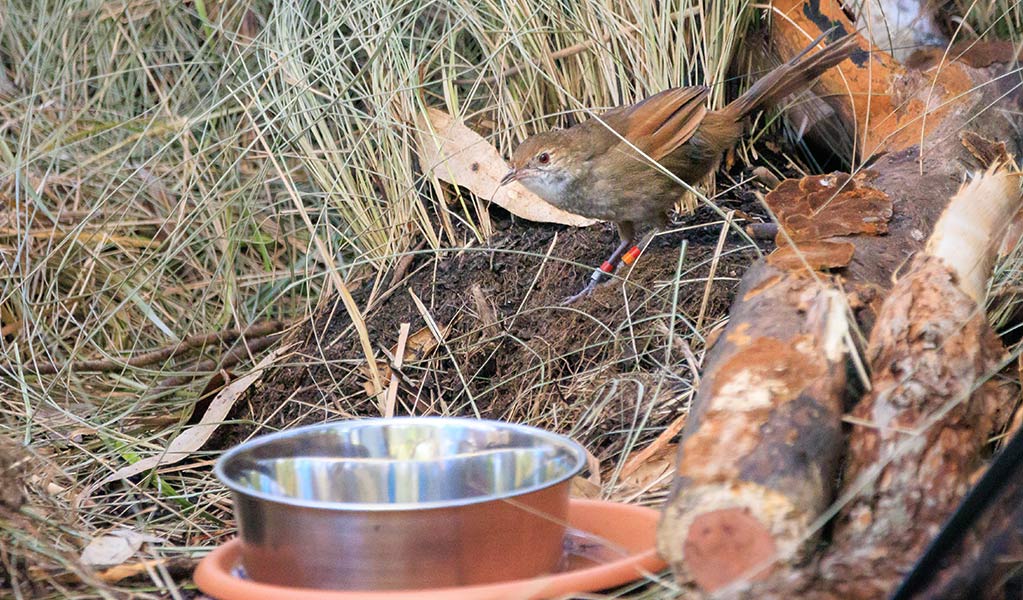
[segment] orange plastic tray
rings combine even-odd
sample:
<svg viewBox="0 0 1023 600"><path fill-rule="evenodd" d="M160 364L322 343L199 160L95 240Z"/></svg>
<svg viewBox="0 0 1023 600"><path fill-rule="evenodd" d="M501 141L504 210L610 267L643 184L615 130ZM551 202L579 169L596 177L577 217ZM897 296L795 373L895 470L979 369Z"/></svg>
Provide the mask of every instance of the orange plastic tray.
<svg viewBox="0 0 1023 600"><path fill-rule="evenodd" d="M241 546L239 540L233 540L215 550L201 561L194 574L196 584L203 593L217 600L498 600L512 598L520 600L549 598L571 593L598 591L624 584L665 568L666 564L656 555L655 534L659 513L653 509L611 502L572 499L568 518L570 526L604 540L610 545L628 552L626 556L606 563L540 577L484 585L416 590L386 591L342 591L284 587L259 583L235 576L231 571L239 561Z"/></svg>

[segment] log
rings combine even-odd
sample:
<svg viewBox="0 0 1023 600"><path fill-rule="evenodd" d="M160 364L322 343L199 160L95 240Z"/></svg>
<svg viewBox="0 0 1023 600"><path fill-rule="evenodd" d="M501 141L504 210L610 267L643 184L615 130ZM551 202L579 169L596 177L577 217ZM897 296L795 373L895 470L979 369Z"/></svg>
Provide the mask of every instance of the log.
<svg viewBox="0 0 1023 600"><path fill-rule="evenodd" d="M1012 391L990 379L1005 363L1005 350L983 313L986 286L1002 234L1021 203L1018 177L1004 169L988 173L963 187L942 217L923 252L887 298L871 336L867 352L872 372L872 391L854 408L845 489L855 497L842 511L835 528L833 547L822 565L823 576L841 597L872 598L887 594L906 573L965 494L991 433L1006 425Z"/></svg>
<svg viewBox="0 0 1023 600"><path fill-rule="evenodd" d="M894 286L881 309L866 352L872 372L871 390L854 408L840 512L827 553L813 565L763 585L742 588L743 596L758 599L803 597L853 600L886 597L899 583L968 490L992 433L1006 426L1018 385L988 379L1006 364L1005 350L982 311L987 278L1003 232L1021 203L1018 176L1004 169L988 173L963 187L950 204L923 251ZM1002 510L999 524L1006 528L1012 510ZM1006 530L1003 551L1013 547L1011 533ZM981 554L983 544L973 540L974 557Z"/></svg>
<svg viewBox="0 0 1023 600"><path fill-rule="evenodd" d="M893 596L891 600L905 600L916 597L952 599L959 598L1012 599L1020 596L1020 561L1023 554L1023 447L1023 433L1017 433L997 457L976 487L970 493L923 558Z"/></svg>
<svg viewBox="0 0 1023 600"><path fill-rule="evenodd" d="M837 466L845 373L845 356L848 333L844 298L827 278L818 283L808 272L787 273L762 262L742 282L728 328L709 352L700 390L687 422L677 468L678 476L658 534L661 556L670 557L677 573L711 591L742 577L766 578L777 555L799 553L810 521L830 502L830 484Z"/></svg>
<svg viewBox="0 0 1023 600"><path fill-rule="evenodd" d="M760 263L745 275L726 330L707 354L703 377L680 446L676 480L659 529L659 548L679 579L728 595L752 579L768 581L757 588L769 595L771 587L790 591L815 578L812 571L788 571L810 557L806 551L821 526L819 519L829 502L844 444L839 423L843 408L856 400L855 386L848 385L845 359L851 346L846 337L844 349L832 346L837 337L822 315L854 314L853 328L870 331L894 278L919 253L966 172L987 164L982 152L998 145L989 141L1014 129L1017 95L1005 94L1010 85L995 76L1005 68L978 69L960 62L927 71L907 70L863 41L864 52L823 77L815 92L833 101L852 90L854 101L835 104L849 130L855 132L861 156L885 151L859 179L836 176L836 197L853 185L874 190L891 199L891 217L882 231L834 232L830 202L814 200L821 182L782 182L805 189L809 218L819 235L797 240L800 228L782 221L778 242L788 249L808 244L817 252L823 243L850 244L853 251L845 266L822 260L795 270L790 260ZM806 3L783 1L774 5L788 17L774 19L774 36L782 50L794 51L823 29L837 24L852 28L836 2ZM970 144L960 140L964 130L970 132ZM865 102L866 95L877 93L878 101ZM1017 150L1016 140L1009 140L1009 151ZM813 414L812 428L802 420ZM830 275L813 271L830 268Z"/></svg>

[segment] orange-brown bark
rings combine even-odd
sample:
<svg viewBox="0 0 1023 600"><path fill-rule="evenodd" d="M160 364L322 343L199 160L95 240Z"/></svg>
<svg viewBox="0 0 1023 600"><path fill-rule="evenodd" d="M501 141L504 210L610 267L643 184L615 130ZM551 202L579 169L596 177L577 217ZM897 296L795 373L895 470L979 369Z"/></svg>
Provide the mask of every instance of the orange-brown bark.
<svg viewBox="0 0 1023 600"><path fill-rule="evenodd" d="M967 487L965 476L979 463L981 447L998 415L991 412L1004 390L991 385L983 386L933 434L935 448L950 447L948 472L941 471L942 453L919 452L884 474L891 496L880 512L863 500L845 516L841 529L848 540L828 556L826 586L819 569L799 566L825 507L832 503L837 459L846 450L839 423L844 408L854 405L857 387L846 380L851 334L837 347L833 315L855 315L850 327L869 331L883 307L896 273L904 272L922 250L937 221L968 172L986 164L1003 139L1014 152L1018 142L1004 136L1014 128L1018 95L1006 93L1011 85L997 78L999 68L982 69L963 63L924 66L925 70L905 68L880 53L866 53L845 62L816 91L835 94L853 89L853 99L833 103L866 154L881 153L864 181L838 177L834 194L820 194L815 182L784 182L771 193L799 188L804 194L786 201L796 212L781 215L780 251L746 273L727 328L705 358L703 378L680 447L677 483L668 502L659 535L659 548L679 576L710 590L741 592L744 581L760 581L751 597L792 597L792 593L821 598L888 590L907 565L876 554L845 563L838 553L876 542L867 552L877 552L887 543L909 555L919 550ZM837 3L778 1L774 6L792 19L774 18L773 34L784 55L834 24L849 26ZM964 335L956 358L965 362L945 374L944 391L977 383L979 370L991 362L999 346L979 320ZM929 493L927 482L913 489L914 475L935 475L935 485L949 487L937 495L934 510L923 511L902 494ZM854 589L852 571L842 574L843 564L859 566L858 580L875 567L881 580L875 588ZM947 303L950 323L961 316L952 290L927 288L926 293ZM849 527L865 514L873 515L863 533L853 536ZM892 336L898 327L919 324L889 322L880 326ZM908 516L918 519L911 531L900 531ZM869 221L856 222L857 201ZM801 244L809 250L806 261L796 260ZM910 306L894 305L886 321ZM981 359L962 348L986 348ZM861 186L866 189L842 199L842 192ZM884 344L880 337L871 346L877 354ZM885 446L865 438L855 444ZM812 274L806 267L831 271Z"/></svg>

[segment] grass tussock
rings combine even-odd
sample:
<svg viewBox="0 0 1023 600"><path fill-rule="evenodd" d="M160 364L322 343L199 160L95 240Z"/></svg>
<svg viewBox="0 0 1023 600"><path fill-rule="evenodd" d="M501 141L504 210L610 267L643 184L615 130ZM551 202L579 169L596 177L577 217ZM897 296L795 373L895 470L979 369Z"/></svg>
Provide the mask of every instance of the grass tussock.
<svg viewBox="0 0 1023 600"><path fill-rule="evenodd" d="M487 203L423 174L416 156L418 118L426 106L441 107L486 135L505 153L530 133L575 121L674 85L710 82L714 107L726 102L733 59L764 14L747 1L678 0L665 3L531 0L294 2L3 0L0 5L0 436L21 446L16 479L26 498L0 509L0 577L18 597L187 597L189 563L161 562L122 582L105 581L77 560L89 540L122 526L156 537L135 558L179 559L199 557L234 531L227 496L209 472L217 452L201 449L177 463L82 494L117 469L156 455L202 414L204 393L251 368L271 346L246 328L265 321L300 322L334 299L339 276L352 289L385 290L386 276L413 247L424 253L478 246L496 233ZM620 436L603 489L631 500L656 501L666 490L667 477L637 489L614 488L627 453L658 435L657 420L684 398L664 398L662 381L633 377L634 408L618 429L607 430L605 406L619 382L598 378L597 367L578 381L604 393L565 424L529 395L551 379L545 366L523 373L522 394L507 415L585 436ZM630 367L637 353L664 356L663 371L692 369L721 313L707 313L708 293L691 318L662 312L645 323L659 333L637 335L630 314L623 317L605 358ZM971 32L1017 33L1020 9L1004 0L957 5ZM660 282L677 307L679 282L708 289L735 274L682 270ZM358 415L365 397L344 405L326 400L305 402L300 414L325 419ZM129 359L155 350L165 353L142 365ZM370 348L390 347L393 340L370 339L362 333ZM81 370L83 361L103 361L112 368ZM432 402L435 412L467 408ZM718 265L720 251L700 265ZM657 589L629 594L656 598ZM240 423L255 432L265 423ZM355 373L360 356L346 364Z"/></svg>

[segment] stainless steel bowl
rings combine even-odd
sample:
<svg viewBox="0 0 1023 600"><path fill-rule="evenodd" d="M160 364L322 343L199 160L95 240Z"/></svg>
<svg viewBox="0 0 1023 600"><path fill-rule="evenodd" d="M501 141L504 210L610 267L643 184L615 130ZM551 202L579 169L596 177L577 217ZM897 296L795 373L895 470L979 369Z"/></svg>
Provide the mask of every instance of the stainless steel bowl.
<svg viewBox="0 0 1023 600"><path fill-rule="evenodd" d="M231 449L218 460L214 473L232 490L242 543L242 563L248 576L257 581L295 587L330 589L411 589L488 583L538 575L553 570L561 557L570 480L585 464L585 450L571 439L535 428L492 421L456 418L416 417L360 420L305 427L257 438Z"/></svg>

